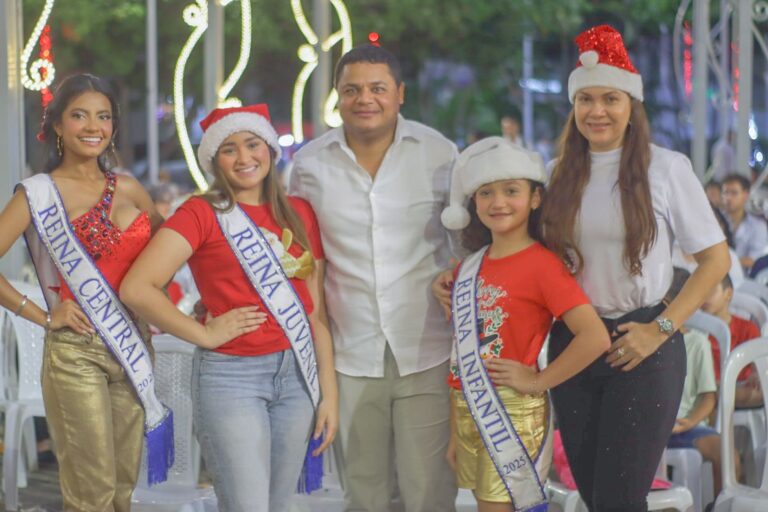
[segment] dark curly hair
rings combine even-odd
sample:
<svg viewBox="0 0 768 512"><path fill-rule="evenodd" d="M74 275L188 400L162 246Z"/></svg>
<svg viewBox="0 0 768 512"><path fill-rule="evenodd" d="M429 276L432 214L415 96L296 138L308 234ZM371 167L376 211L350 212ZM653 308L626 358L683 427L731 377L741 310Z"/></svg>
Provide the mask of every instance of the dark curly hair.
<svg viewBox="0 0 768 512"><path fill-rule="evenodd" d="M90 74L78 74L67 77L59 84L54 93L54 99L49 103L44 112L42 124L38 139L44 142L47 148L48 157L43 171L48 174L61 164L62 158L59 154L57 147L57 134L53 126L62 121L63 113L72 101L86 92L95 92L103 94L110 102L112 114L113 135L119 123L119 110L115 93L105 80ZM98 158L99 168L104 172L110 169L117 160L112 143L107 148Z"/></svg>

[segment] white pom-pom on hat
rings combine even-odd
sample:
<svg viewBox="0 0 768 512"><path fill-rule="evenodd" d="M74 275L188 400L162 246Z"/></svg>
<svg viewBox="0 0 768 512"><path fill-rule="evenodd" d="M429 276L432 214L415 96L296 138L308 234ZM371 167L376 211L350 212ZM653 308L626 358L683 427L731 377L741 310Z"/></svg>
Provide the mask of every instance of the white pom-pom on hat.
<svg viewBox="0 0 768 512"><path fill-rule="evenodd" d="M582 65L588 68L592 68L596 66L599 60L599 56L597 52L593 50L590 50L585 52L581 53L579 58Z"/></svg>
<svg viewBox="0 0 768 512"><path fill-rule="evenodd" d="M447 228L453 230L460 230L466 227L470 221L470 214L464 206L453 204L444 209L441 214L441 220L443 225Z"/></svg>

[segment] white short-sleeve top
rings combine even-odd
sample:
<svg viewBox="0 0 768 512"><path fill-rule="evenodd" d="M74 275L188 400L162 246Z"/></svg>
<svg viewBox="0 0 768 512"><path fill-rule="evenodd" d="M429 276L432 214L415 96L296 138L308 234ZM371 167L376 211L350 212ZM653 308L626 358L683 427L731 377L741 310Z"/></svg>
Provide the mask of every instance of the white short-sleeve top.
<svg viewBox="0 0 768 512"><path fill-rule="evenodd" d="M576 277L601 317L615 318L638 308L655 305L663 299L671 283L673 270L672 259L672 248L675 238L684 252L694 254L725 240L701 184L694 173L689 159L681 153L651 145L651 160L649 171L652 201L657 223L657 239L642 262L642 275L631 276L624 262L625 225L618 185L618 175L622 148L606 152L591 153L591 175L584 192L576 229L576 239L584 260L584 267Z"/></svg>

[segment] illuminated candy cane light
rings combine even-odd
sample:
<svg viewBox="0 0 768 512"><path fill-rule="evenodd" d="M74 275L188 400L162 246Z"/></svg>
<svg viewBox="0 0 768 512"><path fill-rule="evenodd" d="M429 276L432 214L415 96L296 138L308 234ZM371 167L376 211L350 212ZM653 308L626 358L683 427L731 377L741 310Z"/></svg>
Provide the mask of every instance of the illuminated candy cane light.
<svg viewBox="0 0 768 512"><path fill-rule="evenodd" d="M319 58L316 48L319 42L321 51L328 52L340 41L342 45L342 55L352 49L352 41L351 22L343 0L329 0L335 10L340 22L340 29L321 42L310 25L303 10L300 0L291 0L291 6L294 17L307 42L299 47L297 53L300 60L305 63L300 72L294 85L292 100L292 130L295 142L300 143L304 141L303 124L303 101L307 81L317 66ZM341 118L336 107L338 96L336 90L332 88L324 104L323 117L326 124L332 127L341 126Z"/></svg>
<svg viewBox="0 0 768 512"><path fill-rule="evenodd" d="M189 138L186 122L186 115L184 101L184 75L187 62L193 50L208 27L208 17L207 0L196 0L183 9L183 21L194 29L182 48L176 63L173 81L174 117L180 144L191 175L197 186L201 191L207 191L209 185L197 162L195 153ZM241 106L241 101L235 97L229 97L230 92L240 79L247 65L250 56L251 38L251 9L250 0L239 0L241 8L241 40L239 57L232 71L217 91L217 107ZM221 0L221 4L224 8L235 0Z"/></svg>
<svg viewBox="0 0 768 512"><path fill-rule="evenodd" d="M43 58L38 59L31 63L28 71L26 70L34 48L37 43L46 24L52 10L55 0L46 0L41 14L33 29L29 39L23 49L21 55L21 82L24 87L33 91L40 91L52 84L55 76L55 67L51 61Z"/></svg>

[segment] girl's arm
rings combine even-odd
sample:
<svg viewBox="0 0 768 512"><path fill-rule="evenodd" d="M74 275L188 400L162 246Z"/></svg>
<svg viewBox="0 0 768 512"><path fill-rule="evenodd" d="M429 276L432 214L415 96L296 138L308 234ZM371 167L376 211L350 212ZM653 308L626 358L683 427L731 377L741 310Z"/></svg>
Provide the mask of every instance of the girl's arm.
<svg viewBox="0 0 768 512"><path fill-rule="evenodd" d="M530 394L543 392L556 386L572 377L582 370L608 349L610 341L606 328L591 305L581 305L571 309L562 315L563 320L574 337L562 353L543 370L539 372L534 368L509 359L491 359L486 362L490 377L497 384L511 387L521 393Z"/></svg>
<svg viewBox="0 0 768 512"><path fill-rule="evenodd" d="M88 319L74 301L69 300L61 302L51 313L50 325L48 325L47 312L38 305L27 299L22 308L22 303L25 299L7 280L4 276L0 275L0 306L30 321L47 328L58 329L65 327L69 327L76 332L83 334L92 333L92 328ZM31 221L28 204L23 190L19 188L15 193L0 215L0 258L5 255L14 243L18 240L29 225Z"/></svg>
<svg viewBox="0 0 768 512"><path fill-rule="evenodd" d="M325 269L325 260L315 260L315 269L307 281L309 290L314 306L313 312L309 315L309 319L313 333L320 388L322 397L318 409L314 436L315 440L325 431L325 436L323 442L312 454L319 455L328 447L335 437L338 426L338 391L335 370L332 341L327 314L323 288Z"/></svg>
<svg viewBox="0 0 768 512"><path fill-rule="evenodd" d="M678 433L688 431L700 423L710 415L714 411L716 404L716 398L717 394L714 392L699 393L694 407L686 417L677 419L672 431L672 433Z"/></svg>
<svg viewBox="0 0 768 512"><path fill-rule="evenodd" d="M698 265L677 296L659 316L670 319L677 330L702 304L715 285L721 281L730 268L730 257L726 242L720 242L693 255ZM657 323L653 321L649 323L628 322L617 327L617 331L624 334L611 346L607 362L613 366L623 366L624 372L633 369L647 357L654 353L669 336L661 332Z"/></svg>
<svg viewBox="0 0 768 512"><path fill-rule="evenodd" d="M185 238L175 231L167 228L160 229L136 260L124 278L120 287L120 299L140 316L163 331L207 349L213 349L240 335L256 330L266 319L266 314L258 311L258 307L252 306L233 309L213 319L204 325L185 315L172 303L163 291L165 284L170 281L175 273L193 254L192 248Z"/></svg>

